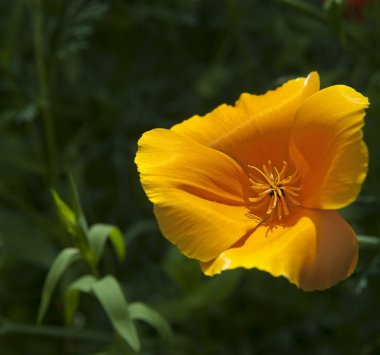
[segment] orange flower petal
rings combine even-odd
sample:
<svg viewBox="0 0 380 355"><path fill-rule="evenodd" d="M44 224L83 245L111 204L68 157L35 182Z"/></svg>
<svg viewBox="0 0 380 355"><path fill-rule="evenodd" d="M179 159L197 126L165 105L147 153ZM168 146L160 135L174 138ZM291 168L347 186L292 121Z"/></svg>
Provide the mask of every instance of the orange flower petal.
<svg viewBox="0 0 380 355"><path fill-rule="evenodd" d="M208 261L216 257L225 250L249 233L257 226L258 222L254 220L250 217L246 208L242 206L230 206L203 199L191 194L179 191L176 193L167 193L166 200L154 205L154 211L161 231L165 237L179 248L182 253L188 257L197 259L201 261Z"/></svg>
<svg viewBox="0 0 380 355"><path fill-rule="evenodd" d="M319 75L314 71L306 78L300 78L289 81L274 91L269 91L263 95L242 94L235 107L223 104L204 117L195 116L173 127L172 130L188 137L200 143L221 151L229 155L244 167L249 164L259 166L267 162L268 157L276 164L281 165L283 160L287 160L289 137L294 115L304 100L319 89Z"/></svg>
<svg viewBox="0 0 380 355"><path fill-rule="evenodd" d="M228 250L220 254L215 260L201 264L204 274L212 275L227 269L232 269L240 267L249 268L257 268L270 273L274 276L284 276L303 290L322 290L330 287L349 276L353 271L357 261L358 249L354 231L336 211L311 210L301 208L293 210L285 225L269 228L263 225L259 226L246 241L243 245Z"/></svg>
<svg viewBox="0 0 380 355"><path fill-rule="evenodd" d="M364 110L368 105L368 99L348 86L338 85L321 90L307 99L301 106L296 115L290 147L290 155L300 175L303 187L301 201L302 205L309 208L334 209L342 208L352 202L357 196L367 172L368 156L367 148L362 140L362 130L364 114Z"/></svg>
<svg viewBox="0 0 380 355"><path fill-rule="evenodd" d="M197 143L172 131L163 129L155 129L144 134L139 142L139 148L135 160L139 170L142 184L149 198L154 204L154 210L161 230L165 237L177 246L187 256L201 260L209 260L214 258L241 238L257 224L248 214L248 210L245 206L247 182L247 177L236 162L224 154L220 152Z"/></svg>

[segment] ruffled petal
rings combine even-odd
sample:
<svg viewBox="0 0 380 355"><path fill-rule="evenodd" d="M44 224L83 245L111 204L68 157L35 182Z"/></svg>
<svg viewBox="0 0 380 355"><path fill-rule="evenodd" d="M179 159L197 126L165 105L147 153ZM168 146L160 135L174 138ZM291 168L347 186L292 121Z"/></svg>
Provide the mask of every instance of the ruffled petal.
<svg viewBox="0 0 380 355"><path fill-rule="evenodd" d="M237 161L242 166L252 165L259 166L271 159L276 165L281 165L283 160L287 160L289 137L295 113L307 97L319 90L319 75L314 71L306 78L300 78L289 81L274 91L269 91L263 95L242 94L235 106L222 105L204 117L195 116L173 127L172 130L188 137L200 143L211 147L227 154Z"/></svg>
<svg viewBox="0 0 380 355"><path fill-rule="evenodd" d="M307 291L326 289L351 275L356 265L358 253L357 241L353 230L336 211L311 210L302 208L294 209L284 225L277 226L270 228L264 225L259 226L247 239L243 244L234 247L220 254L215 260L201 264L204 274L213 275L227 269L232 269L240 267L249 268L257 268L270 273L274 276L284 276L300 288Z"/></svg>
<svg viewBox="0 0 380 355"><path fill-rule="evenodd" d="M313 95L302 104L297 113L294 122L290 147L290 156L300 175L303 187L301 201L302 205L309 208L334 209L339 209L349 204L357 197L362 183L366 176L368 161L368 152L363 140L362 126L364 125L364 109L368 107L368 99L348 86L338 85L324 89Z"/></svg>
<svg viewBox="0 0 380 355"><path fill-rule="evenodd" d="M187 256L201 260L209 260L214 258L241 238L257 224L249 215L246 206L246 199L247 177L238 164L225 154L197 143L172 131L163 129L155 129L144 134L140 140L136 160L143 187L149 198L154 203L154 209L161 231L168 240L177 245L182 252Z"/></svg>

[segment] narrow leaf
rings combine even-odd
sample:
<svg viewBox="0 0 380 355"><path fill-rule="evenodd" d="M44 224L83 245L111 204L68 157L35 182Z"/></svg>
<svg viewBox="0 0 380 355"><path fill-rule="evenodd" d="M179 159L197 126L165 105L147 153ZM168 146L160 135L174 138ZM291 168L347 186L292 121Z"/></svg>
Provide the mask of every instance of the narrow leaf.
<svg viewBox="0 0 380 355"><path fill-rule="evenodd" d="M64 301L65 317L65 321L66 325L71 325L73 320L74 315L77 309L79 302L79 292L90 293L92 289L93 284L97 281L95 277L91 275L84 275L76 280L66 289L65 294Z"/></svg>
<svg viewBox="0 0 380 355"><path fill-rule="evenodd" d="M112 276L107 276L93 284L93 290L100 303L101 303L111 322L114 328L118 333L130 346L136 353L140 348L140 342L134 325L128 310L128 306L120 286L116 279Z"/></svg>
<svg viewBox="0 0 380 355"><path fill-rule="evenodd" d="M115 226L106 224L94 224L90 229L88 234L90 246L94 253L97 263L100 258L103 252L105 244L108 238L109 238L114 247L118 257L120 261L124 260L125 256L125 246L123 234L121 233L120 229Z"/></svg>
<svg viewBox="0 0 380 355"><path fill-rule="evenodd" d="M60 252L54 261L50 269L45 281L43 288L40 306L37 319L37 323L41 323L51 299L51 297L60 277L67 269L71 264L78 260L83 259L78 249L74 248L66 248Z"/></svg>
<svg viewBox="0 0 380 355"><path fill-rule="evenodd" d="M155 310L140 302L136 302L130 304L128 308L131 318L135 320L140 320L144 321L156 329L164 340L169 341L173 341L173 335L172 330L168 322Z"/></svg>
<svg viewBox="0 0 380 355"><path fill-rule="evenodd" d="M58 215L61 221L68 233L74 236L76 232L76 219L75 214L67 204L63 201L55 190L52 190L52 193L55 204L57 209Z"/></svg>
<svg viewBox="0 0 380 355"><path fill-rule="evenodd" d="M72 196L74 212L76 216L76 219L77 223L84 233L86 233L88 228L86 219L84 214L83 211L77 186L76 187L75 181L72 175L70 174L69 176L71 188L71 192Z"/></svg>

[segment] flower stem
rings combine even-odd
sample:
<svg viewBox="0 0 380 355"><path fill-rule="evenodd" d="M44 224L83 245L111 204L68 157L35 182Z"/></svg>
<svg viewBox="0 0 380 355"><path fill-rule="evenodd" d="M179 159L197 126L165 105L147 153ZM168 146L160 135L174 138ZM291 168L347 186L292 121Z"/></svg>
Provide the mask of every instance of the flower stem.
<svg viewBox="0 0 380 355"><path fill-rule="evenodd" d="M61 327L53 326L47 326L27 324L22 324L14 323L10 321L2 319L0 327L0 336L11 334L19 334L41 336L46 336L58 338L68 338L86 340L90 341L109 342L112 336L97 331L83 330L69 329Z"/></svg>
<svg viewBox="0 0 380 355"><path fill-rule="evenodd" d="M78 248L81 252L92 274L98 279L100 278L100 273L97 266L97 262L93 251L90 245L88 235L89 231L88 228L88 224L82 208L81 202L78 190L74 179L71 173L69 176L72 193L72 197L74 206L74 212L76 216L77 230L76 237L76 243Z"/></svg>
<svg viewBox="0 0 380 355"><path fill-rule="evenodd" d="M100 279L100 273L98 269L96 261L94 258L93 251L92 253L91 249L89 249L86 251L81 253L85 256L84 257L86 262L91 271L91 272L96 279Z"/></svg>
<svg viewBox="0 0 380 355"><path fill-rule="evenodd" d="M40 89L38 104L43 121L47 158L48 162L47 166L46 177L48 182L51 186L55 186L58 178L58 174L57 155L53 116L51 110L51 102L49 94L49 84L45 59L43 33L43 16L41 0L29 0L30 4L32 19L33 36L36 67Z"/></svg>
<svg viewBox="0 0 380 355"><path fill-rule="evenodd" d="M362 235L358 235L357 237L360 247L367 248L380 248L380 238L372 236Z"/></svg>

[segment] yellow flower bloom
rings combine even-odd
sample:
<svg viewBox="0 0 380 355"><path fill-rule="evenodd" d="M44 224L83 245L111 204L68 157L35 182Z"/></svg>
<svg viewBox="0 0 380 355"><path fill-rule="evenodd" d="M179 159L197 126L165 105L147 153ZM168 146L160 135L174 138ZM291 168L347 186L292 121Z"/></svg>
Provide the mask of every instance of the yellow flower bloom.
<svg viewBox="0 0 380 355"><path fill-rule="evenodd" d="M319 75L314 72L307 77L289 81L280 87L263 95L242 94L234 106L222 105L203 117L197 115L169 129L154 129L144 134L140 140L136 160L143 188L154 205L154 211L163 235L187 256L199 260L205 275L213 275L226 270L240 267L264 270L275 276L283 276L304 290L326 289L349 276L356 266L358 251L357 241L353 230L336 211L352 202L357 196L367 172L368 153L363 139L364 109L368 107L368 99L351 88L340 84L319 90Z"/></svg>

